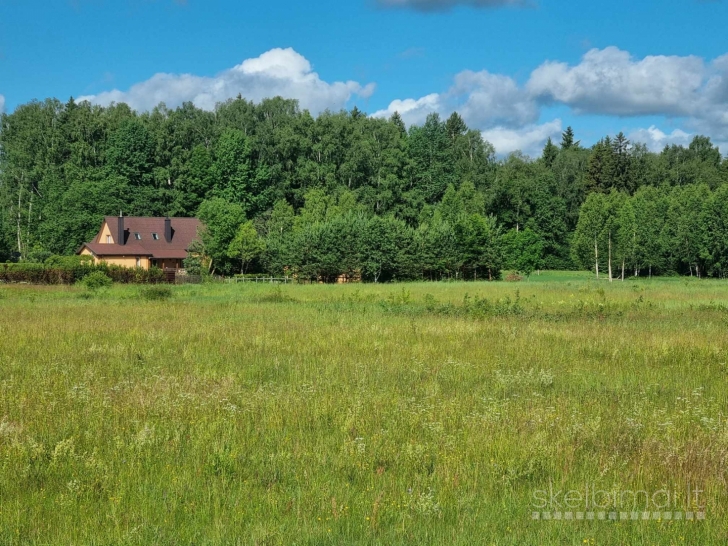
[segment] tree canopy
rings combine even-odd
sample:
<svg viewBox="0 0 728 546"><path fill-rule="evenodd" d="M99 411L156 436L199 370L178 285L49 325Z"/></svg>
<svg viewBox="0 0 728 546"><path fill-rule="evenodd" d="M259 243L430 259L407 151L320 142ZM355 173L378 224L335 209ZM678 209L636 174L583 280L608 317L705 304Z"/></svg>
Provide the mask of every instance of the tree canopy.
<svg viewBox="0 0 728 546"><path fill-rule="evenodd" d="M421 126L406 127L398 113L389 119L371 118L358 110L323 113L314 118L294 101L277 97L257 104L240 98L221 103L210 113L189 103L172 110L162 104L148 113L136 113L123 103L106 107L52 99L27 103L0 117L0 260L38 260L53 254L70 254L96 233L103 216L120 213L142 216L198 216L206 225L199 248L211 270L222 273L248 270L279 274L285 272L330 279L342 275L358 275L372 281L407 278L497 278L502 267L528 272L540 268L608 268L611 260L615 273L657 274L671 271L696 275L724 275L728 264L726 242L728 163L708 137L696 136L688 147L672 145L655 154L621 134L606 137L587 149L569 126L559 142L549 139L540 158L530 158L516 152L498 160L495 149L456 112L444 120L432 113Z"/></svg>

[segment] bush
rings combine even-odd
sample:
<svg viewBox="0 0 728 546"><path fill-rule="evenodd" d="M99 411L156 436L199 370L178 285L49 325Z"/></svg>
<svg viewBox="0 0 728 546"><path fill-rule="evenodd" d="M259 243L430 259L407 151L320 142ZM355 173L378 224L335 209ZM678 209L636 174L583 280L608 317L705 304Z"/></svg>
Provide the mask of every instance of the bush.
<svg viewBox="0 0 728 546"><path fill-rule="evenodd" d="M100 271L95 271L85 276L79 283L91 290L98 290L98 289L110 287L113 283L112 279L105 274L104 272Z"/></svg>
<svg viewBox="0 0 728 546"><path fill-rule="evenodd" d="M92 271L90 268L82 272L75 269L77 268L60 268L48 267L43 264L35 263L18 263L16 264L2 264L0 267L0 280L9 283L52 284L72 284L76 282Z"/></svg>
<svg viewBox="0 0 728 546"><path fill-rule="evenodd" d="M41 248L32 248L28 253L26 258L27 262L36 263L42 263L50 257L52 256L52 253Z"/></svg>
<svg viewBox="0 0 728 546"><path fill-rule="evenodd" d="M192 275L194 276L198 275L202 275L202 266L200 258L197 256L189 256L183 260L183 266L186 271L188 275Z"/></svg>
<svg viewBox="0 0 728 546"><path fill-rule="evenodd" d="M94 272L102 272L114 282L124 284L155 284L165 282L164 272L156 267L148 270L127 268L102 263L95 265L82 257L50 257L45 264L33 263L24 263L0 264L0 282L53 285L60 284L75 284Z"/></svg>
<svg viewBox="0 0 728 546"><path fill-rule="evenodd" d="M150 301L161 301L169 299L172 295L172 290L169 286L159 285L154 285L156 286L151 286L140 289L139 295L143 299Z"/></svg>
<svg viewBox="0 0 728 546"><path fill-rule="evenodd" d="M69 256L53 255L46 259L44 263L46 267L53 268L72 268L85 266L86 267L93 267L93 258L88 255L79 255Z"/></svg>

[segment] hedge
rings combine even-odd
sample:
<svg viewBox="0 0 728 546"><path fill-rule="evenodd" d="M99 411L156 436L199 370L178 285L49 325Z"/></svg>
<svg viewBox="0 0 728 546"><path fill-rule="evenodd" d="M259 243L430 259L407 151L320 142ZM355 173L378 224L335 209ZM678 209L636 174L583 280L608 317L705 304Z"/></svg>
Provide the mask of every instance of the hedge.
<svg viewBox="0 0 728 546"><path fill-rule="evenodd" d="M48 285L73 284L81 280L92 272L101 271L117 283L128 284L154 284L166 282L163 270L156 268L146 270L138 268L134 269L104 264L94 265L85 264L61 266L31 263L6 263L0 265L0 282L11 283L22 283Z"/></svg>

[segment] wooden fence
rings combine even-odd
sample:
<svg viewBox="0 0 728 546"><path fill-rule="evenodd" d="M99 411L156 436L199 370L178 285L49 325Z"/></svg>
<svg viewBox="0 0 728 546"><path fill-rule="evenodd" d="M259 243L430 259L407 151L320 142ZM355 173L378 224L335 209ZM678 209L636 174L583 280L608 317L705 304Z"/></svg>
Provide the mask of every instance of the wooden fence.
<svg viewBox="0 0 728 546"><path fill-rule="evenodd" d="M255 277L254 278L238 277L226 278L225 281L227 283L258 283L281 284L285 284L294 283L294 279L290 277L274 277Z"/></svg>

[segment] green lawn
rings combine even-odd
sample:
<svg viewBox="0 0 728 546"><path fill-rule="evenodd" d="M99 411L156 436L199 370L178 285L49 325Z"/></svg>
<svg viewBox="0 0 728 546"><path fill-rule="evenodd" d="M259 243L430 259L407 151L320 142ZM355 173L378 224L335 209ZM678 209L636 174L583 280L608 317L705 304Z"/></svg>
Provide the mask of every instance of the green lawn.
<svg viewBox="0 0 728 546"><path fill-rule="evenodd" d="M169 300L144 299L138 287L118 286L94 293L79 288L0 286L0 544L207 544L314 545L326 544L539 545L562 544L725 544L728 540L728 283L684 278L596 281L586 273L541 273L521 282L327 286L213 285L175 287ZM595 520L532 520L533 512L567 513ZM651 520L619 521L621 512L641 512L647 495ZM694 515L692 520L652 519L655 511ZM597 508L565 492L590 490ZM553 502L541 499L549 488L558 494Z"/></svg>

